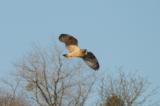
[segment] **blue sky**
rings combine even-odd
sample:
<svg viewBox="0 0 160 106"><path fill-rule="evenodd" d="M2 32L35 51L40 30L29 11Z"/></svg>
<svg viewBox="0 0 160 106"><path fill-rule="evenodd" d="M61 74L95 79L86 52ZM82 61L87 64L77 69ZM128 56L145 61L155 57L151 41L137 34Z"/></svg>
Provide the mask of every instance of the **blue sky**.
<svg viewBox="0 0 160 106"><path fill-rule="evenodd" d="M100 71L108 73L116 73L115 68L123 66L126 72L132 71L139 70L141 75L147 77L155 86L160 86L159 82L160 78L160 33L160 0L78 0L36 0L0 0L0 66L1 64L0 71L1 71L0 78L6 78L4 77L13 71L13 64L25 54L31 48L33 43L38 43L42 45L48 45L55 42L58 42L57 38L60 33L66 33L74 35L79 41L80 46L94 52L99 60L101 66Z"/></svg>

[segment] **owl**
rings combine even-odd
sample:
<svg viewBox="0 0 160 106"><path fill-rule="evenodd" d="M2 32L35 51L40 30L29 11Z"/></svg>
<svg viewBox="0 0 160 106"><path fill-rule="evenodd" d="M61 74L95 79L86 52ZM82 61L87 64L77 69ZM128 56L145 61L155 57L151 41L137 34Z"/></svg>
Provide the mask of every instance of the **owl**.
<svg viewBox="0 0 160 106"><path fill-rule="evenodd" d="M86 64L91 68L94 70L98 70L99 68L99 63L96 57L92 52L88 51L86 50L88 49L81 49L78 45L78 40L74 37L68 34L60 34L59 39L60 41L64 43L68 51L68 52L67 54L63 54L64 57L69 58L73 58L77 57L83 59Z"/></svg>

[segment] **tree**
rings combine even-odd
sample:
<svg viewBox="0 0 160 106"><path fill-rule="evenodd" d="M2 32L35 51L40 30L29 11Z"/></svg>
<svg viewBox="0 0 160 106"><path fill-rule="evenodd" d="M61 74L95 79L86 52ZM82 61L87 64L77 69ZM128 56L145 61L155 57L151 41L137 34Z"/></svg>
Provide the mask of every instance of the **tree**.
<svg viewBox="0 0 160 106"><path fill-rule="evenodd" d="M20 76L21 80L23 81L23 85L25 85L26 90L28 94L36 105L43 106L83 106L85 103L91 91L95 81L94 73L85 69L84 65L79 62L75 61L76 64L71 63L71 61L65 59L61 54L62 53L56 46L52 49L53 51L48 50L50 51L43 50L37 47L35 47L31 53L30 53L25 57L24 57L22 61L16 64L16 66L18 73L17 75Z"/></svg>
<svg viewBox="0 0 160 106"><path fill-rule="evenodd" d="M119 71L117 78L109 77L106 79L103 78L101 82L100 92L101 99L103 102L102 104L105 106L147 106L155 106L159 104L155 103L151 103L150 99L152 99L151 97L158 91L155 89L151 89L153 90L149 91L150 85L150 83L142 77L139 76L135 74L126 74L122 71Z"/></svg>
<svg viewBox="0 0 160 106"><path fill-rule="evenodd" d="M29 103L23 94L20 90L19 87L20 81L17 80L15 84L15 81L14 84L11 83L5 80L2 80L2 82L0 90L0 106L29 106ZM4 85L3 87L2 89L2 85ZM19 89L19 93L18 91ZM5 86L7 87L4 87Z"/></svg>

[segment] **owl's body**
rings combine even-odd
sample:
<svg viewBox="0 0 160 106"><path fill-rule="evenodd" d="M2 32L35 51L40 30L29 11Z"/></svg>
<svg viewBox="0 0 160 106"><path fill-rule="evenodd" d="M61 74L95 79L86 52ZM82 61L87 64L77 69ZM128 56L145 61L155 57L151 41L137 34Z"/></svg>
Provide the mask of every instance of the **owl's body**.
<svg viewBox="0 0 160 106"><path fill-rule="evenodd" d="M68 47L67 45L68 53L68 54L63 55L68 58L73 57L82 57L86 55L87 53L88 52L84 49L80 49L78 46L74 45L69 45Z"/></svg>

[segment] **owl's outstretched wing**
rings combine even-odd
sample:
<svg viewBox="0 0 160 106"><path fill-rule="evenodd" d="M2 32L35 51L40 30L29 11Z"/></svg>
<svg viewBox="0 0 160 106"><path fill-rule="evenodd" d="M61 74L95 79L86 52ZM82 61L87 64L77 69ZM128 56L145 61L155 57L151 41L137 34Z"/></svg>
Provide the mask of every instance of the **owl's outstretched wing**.
<svg viewBox="0 0 160 106"><path fill-rule="evenodd" d="M99 64L97 59L93 53L92 52L88 52L87 55L86 55L83 57L82 58L86 64L90 67L95 70L98 70L99 68Z"/></svg>
<svg viewBox="0 0 160 106"><path fill-rule="evenodd" d="M65 43L66 46L74 45L78 45L78 40L72 36L67 34L62 34L59 36L59 40L64 43Z"/></svg>

